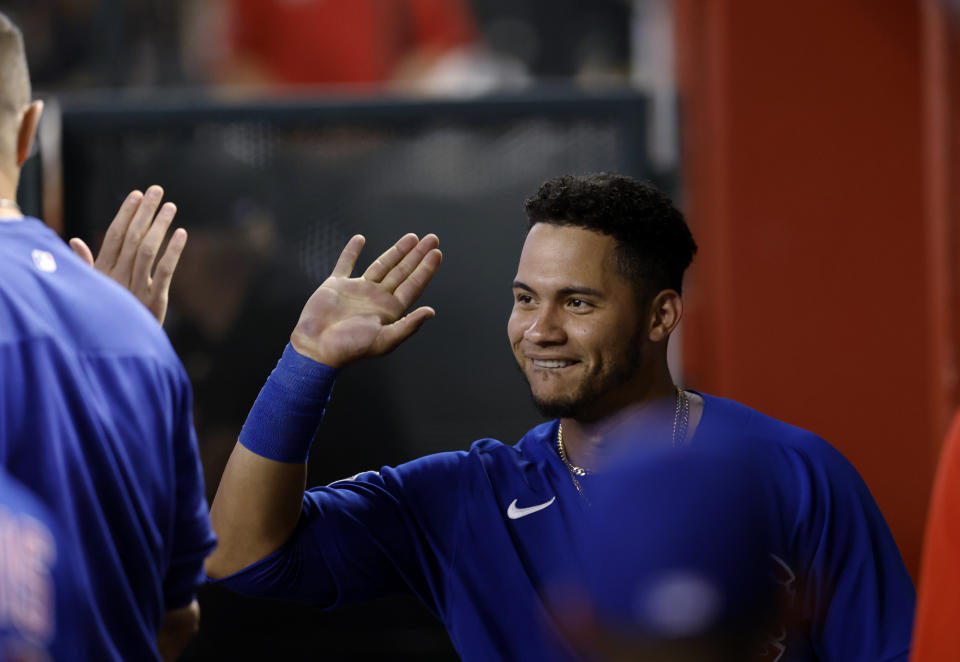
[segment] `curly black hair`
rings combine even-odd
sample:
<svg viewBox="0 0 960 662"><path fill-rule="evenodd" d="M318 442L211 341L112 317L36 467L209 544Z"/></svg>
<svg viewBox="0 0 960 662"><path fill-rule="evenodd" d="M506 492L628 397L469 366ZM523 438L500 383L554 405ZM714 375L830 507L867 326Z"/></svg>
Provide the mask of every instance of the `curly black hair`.
<svg viewBox="0 0 960 662"><path fill-rule="evenodd" d="M585 175L565 175L548 180L523 204L531 227L538 223L577 227L600 232L617 240L617 262L622 274L636 285L641 296L650 296L666 288L681 292L683 275L697 250L697 246L682 214L666 194L651 184L621 175L606 173Z"/></svg>

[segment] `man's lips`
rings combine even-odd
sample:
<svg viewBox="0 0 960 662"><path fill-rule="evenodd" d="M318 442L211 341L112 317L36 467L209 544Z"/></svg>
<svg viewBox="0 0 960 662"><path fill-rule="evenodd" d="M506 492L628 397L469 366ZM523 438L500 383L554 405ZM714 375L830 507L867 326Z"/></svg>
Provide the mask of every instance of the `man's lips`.
<svg viewBox="0 0 960 662"><path fill-rule="evenodd" d="M539 358L527 357L533 364L536 368L551 369L561 369L572 365L579 362L571 359L561 358Z"/></svg>

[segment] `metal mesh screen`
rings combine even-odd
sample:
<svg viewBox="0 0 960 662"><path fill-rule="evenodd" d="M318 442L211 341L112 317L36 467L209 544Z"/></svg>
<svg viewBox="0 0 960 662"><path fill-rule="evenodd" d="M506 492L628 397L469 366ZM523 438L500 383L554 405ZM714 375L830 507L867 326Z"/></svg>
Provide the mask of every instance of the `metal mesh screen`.
<svg viewBox="0 0 960 662"><path fill-rule="evenodd" d="M63 160L66 233L97 242L127 191L159 182L179 208L177 222L192 234L173 285L167 329L195 384L198 434L211 495L247 410L283 348L309 292L326 277L349 235L363 232L369 241L359 271L404 232L439 234L445 262L421 301L439 312L417 335L390 356L352 366L341 374L311 462L311 482L320 483L439 450L466 449L474 439L490 436L512 443L539 420L510 352L504 331L512 300L511 285L526 228L521 202L546 179L559 174L613 171L657 179L644 163L645 100L637 95L621 93L606 98L562 95L438 103L363 101L224 106L204 101L124 104L101 107L63 102ZM298 659L293 650L316 651L321 640L336 648L337 637L350 637L351 660L387 652L396 659L450 659L443 632L431 627L416 638L376 624L380 619L396 623L399 611L381 606L357 616L368 636L353 638L342 617L327 629L317 612L271 610L278 617L252 619L271 631L270 641L285 640L286 659ZM242 608L220 605L205 613L205 633L217 629L218 615ZM248 653L263 641L252 626L236 645ZM202 659L217 659L216 646L203 650ZM295 626L309 618L309 629Z"/></svg>

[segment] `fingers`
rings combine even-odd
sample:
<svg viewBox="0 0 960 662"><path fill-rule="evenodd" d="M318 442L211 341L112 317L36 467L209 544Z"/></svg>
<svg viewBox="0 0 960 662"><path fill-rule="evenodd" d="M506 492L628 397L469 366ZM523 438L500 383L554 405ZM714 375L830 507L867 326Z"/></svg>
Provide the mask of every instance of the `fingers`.
<svg viewBox="0 0 960 662"><path fill-rule="evenodd" d="M373 262L363 274L363 278L372 282L381 282L418 244L418 237L412 233L408 233L399 239L396 243ZM391 292L395 286L389 288Z"/></svg>
<svg viewBox="0 0 960 662"><path fill-rule="evenodd" d="M170 282L186 241L186 232L182 229L175 231L158 262L157 256L178 209L169 202L160 207L164 192L160 186L153 185L144 193L135 190L129 194L109 227L99 254L95 260L86 244L77 238L69 243L80 257L131 291L154 315L162 323L166 313ZM158 272L154 278L151 273L156 260Z"/></svg>
<svg viewBox="0 0 960 662"><path fill-rule="evenodd" d="M439 246L439 240L435 234L429 234L419 241L411 251L394 267L384 277L380 284L388 291L393 292L403 282L408 278L422 261L427 253Z"/></svg>
<svg viewBox="0 0 960 662"><path fill-rule="evenodd" d="M442 261L442 254L439 249L433 248L426 254L413 271L394 291L394 295L405 309L414 303L423 292L435 274Z"/></svg>
<svg viewBox="0 0 960 662"><path fill-rule="evenodd" d="M140 291L150 287L153 265L161 245L177 211L176 205L168 201L160 209L136 250L131 276L131 290Z"/></svg>
<svg viewBox="0 0 960 662"><path fill-rule="evenodd" d="M172 235L164 252L161 256L154 275L152 285L155 295L163 302L167 301L172 277L184 248L187 240L187 232L182 228L178 228Z"/></svg>
<svg viewBox="0 0 960 662"><path fill-rule="evenodd" d="M68 242L73 251L85 262L90 266L93 267L95 262L92 252L83 240L79 238L73 238Z"/></svg>
<svg viewBox="0 0 960 662"><path fill-rule="evenodd" d="M332 277L338 277L347 278L351 275L356 262L362 250L365 243L365 238L361 235L354 235L348 242L344 248L331 274Z"/></svg>
<svg viewBox="0 0 960 662"><path fill-rule="evenodd" d="M113 279L127 287L131 284L135 260L141 243L153 219L163 195L163 188L154 184L147 190L126 230L116 263L109 273Z"/></svg>
<svg viewBox="0 0 960 662"><path fill-rule="evenodd" d="M429 307L420 307L392 324L385 326L377 339L376 345L373 349L375 354L384 354L391 351L415 333L425 321L435 316L435 310Z"/></svg>
<svg viewBox="0 0 960 662"><path fill-rule="evenodd" d="M139 191L135 190L128 194L107 230L100 252L96 260L96 267L103 272L109 272L115 265L125 238L129 225L140 205L144 195Z"/></svg>

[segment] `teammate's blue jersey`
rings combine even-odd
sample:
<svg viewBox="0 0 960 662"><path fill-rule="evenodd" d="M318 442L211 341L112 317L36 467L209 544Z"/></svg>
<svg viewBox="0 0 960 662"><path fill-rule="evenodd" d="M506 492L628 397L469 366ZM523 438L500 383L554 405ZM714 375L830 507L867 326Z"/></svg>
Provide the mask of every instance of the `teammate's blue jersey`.
<svg viewBox="0 0 960 662"><path fill-rule="evenodd" d="M0 662L18 662L28 660L78 660L77 652L87 650L88 628L83 610L77 610L78 597L74 551L63 536L49 512L28 490L0 469L0 597Z"/></svg>
<svg viewBox="0 0 960 662"><path fill-rule="evenodd" d="M584 574L572 578L565 595L555 596L554 608L562 622L566 622L590 660L691 659L690 650L711 650L710 661L751 662L775 659L779 633L788 613L781 614L777 564L769 555L777 545L772 534L779 528L765 504L773 496L754 450L743 443L672 445L669 439L650 439L649 409L633 417L619 433L607 433L604 447L606 458L592 483L590 527L577 540L585 563Z"/></svg>
<svg viewBox="0 0 960 662"><path fill-rule="evenodd" d="M81 261L53 232L36 219L0 223L0 429L0 465L30 489L52 511L79 557L78 583L83 596L75 606L91 618L89 660L157 660L156 636L166 610L187 606L204 577L203 560L214 545L205 499L192 419L192 392L185 373L160 326L131 294Z"/></svg>
<svg viewBox="0 0 960 662"><path fill-rule="evenodd" d="M275 553L219 583L245 594L301 600L329 607L393 591L408 591L419 597L445 625L457 650L465 661L568 659L569 654L546 600L552 589L584 570L576 539L589 533L591 506L577 491L556 450L557 421L534 427L515 447L488 439L475 442L470 451L435 454L393 468L387 467L305 492L301 519L290 540ZM705 395L703 414L691 444L722 444L731 439L753 447L769 488L769 519L777 524L774 549L780 582L800 614L786 634L775 633L765 660L844 662L888 662L906 659L915 598L913 587L892 537L867 488L853 467L833 447L814 435L765 416L732 401ZM580 477L587 499L603 476Z"/></svg>

